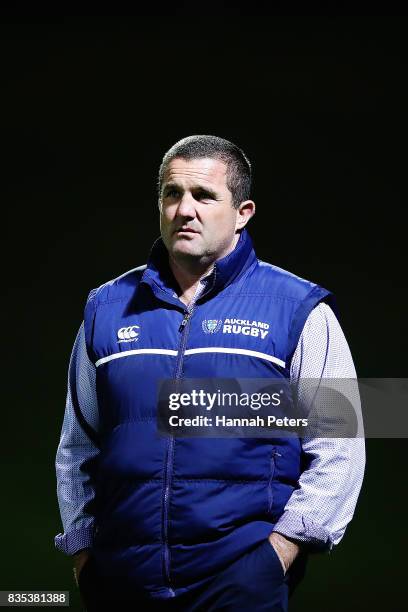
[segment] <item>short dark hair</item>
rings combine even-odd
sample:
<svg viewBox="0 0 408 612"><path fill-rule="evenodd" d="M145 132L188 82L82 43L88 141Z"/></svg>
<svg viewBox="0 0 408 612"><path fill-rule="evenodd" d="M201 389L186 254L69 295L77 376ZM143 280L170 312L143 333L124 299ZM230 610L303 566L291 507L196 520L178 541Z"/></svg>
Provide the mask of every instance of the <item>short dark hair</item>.
<svg viewBox="0 0 408 612"><path fill-rule="evenodd" d="M226 178L227 186L232 195L233 207L238 208L241 202L249 199L251 191L251 165L246 155L239 147L227 140L213 135L193 135L182 139L177 142L168 150L164 156L159 170L158 183L158 188L159 200L161 195L161 190L165 172L170 162L176 158L181 158L185 160L208 158L218 159L222 161L227 165Z"/></svg>

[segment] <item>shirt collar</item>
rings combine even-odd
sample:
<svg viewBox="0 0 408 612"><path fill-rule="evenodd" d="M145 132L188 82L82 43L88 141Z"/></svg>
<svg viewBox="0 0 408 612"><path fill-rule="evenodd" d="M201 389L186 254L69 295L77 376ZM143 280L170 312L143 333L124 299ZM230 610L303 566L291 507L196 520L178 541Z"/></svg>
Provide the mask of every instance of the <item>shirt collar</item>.
<svg viewBox="0 0 408 612"><path fill-rule="evenodd" d="M256 261L256 256L253 247L252 241L246 229L244 229L241 233L235 249L229 254L215 262L212 268L200 281L198 287L202 288L206 291L217 292L224 288L230 284ZM161 237L154 242L148 259L147 266L141 281L155 287L158 291L169 293L174 300L174 288L178 286L169 264L168 252ZM200 291L200 296L203 292L204 291Z"/></svg>

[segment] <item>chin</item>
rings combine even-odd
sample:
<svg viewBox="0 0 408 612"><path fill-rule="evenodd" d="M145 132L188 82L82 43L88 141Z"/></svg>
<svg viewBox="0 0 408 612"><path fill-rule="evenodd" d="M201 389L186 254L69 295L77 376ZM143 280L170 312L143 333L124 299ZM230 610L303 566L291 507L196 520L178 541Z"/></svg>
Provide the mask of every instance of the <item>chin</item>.
<svg viewBox="0 0 408 612"><path fill-rule="evenodd" d="M171 253L172 253L174 257L179 257L192 258L196 259L202 257L203 254L201 249L198 248L198 245L194 245L190 242L186 241L178 241L172 245Z"/></svg>
<svg viewBox="0 0 408 612"><path fill-rule="evenodd" d="M182 246L176 245L172 250L172 254L177 257L189 257L196 258L201 256L201 253L197 252L197 250L192 248L187 245L180 245Z"/></svg>
<svg viewBox="0 0 408 612"><path fill-rule="evenodd" d="M179 252L182 253L193 253L198 250L197 249L197 245L193 244L194 243L190 240L182 239L176 239L172 245L172 251L175 253Z"/></svg>

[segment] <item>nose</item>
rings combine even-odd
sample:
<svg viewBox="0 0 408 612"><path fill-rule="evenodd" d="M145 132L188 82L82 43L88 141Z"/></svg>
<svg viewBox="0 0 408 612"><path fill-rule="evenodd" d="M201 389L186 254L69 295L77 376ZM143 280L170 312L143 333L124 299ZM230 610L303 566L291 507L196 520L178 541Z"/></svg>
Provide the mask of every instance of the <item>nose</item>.
<svg viewBox="0 0 408 612"><path fill-rule="evenodd" d="M177 210L177 216L193 219L196 217L196 211L194 201L194 199L191 194L184 193L179 203Z"/></svg>

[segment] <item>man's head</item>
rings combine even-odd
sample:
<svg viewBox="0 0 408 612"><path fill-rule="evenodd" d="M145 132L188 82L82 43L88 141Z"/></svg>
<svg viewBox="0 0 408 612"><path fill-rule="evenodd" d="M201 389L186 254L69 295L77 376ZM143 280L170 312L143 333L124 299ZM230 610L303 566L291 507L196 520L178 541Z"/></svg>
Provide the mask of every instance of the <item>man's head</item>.
<svg viewBox="0 0 408 612"><path fill-rule="evenodd" d="M173 145L164 156L159 171L158 183L159 199L161 197L164 176L170 162L176 158L188 160L208 158L217 159L224 162L227 166L226 179L227 185L232 197L233 206L236 208L244 201L250 199L251 189L251 165L248 159L242 150L229 141L219 137L210 135L195 135L184 138Z"/></svg>
<svg viewBox="0 0 408 612"><path fill-rule="evenodd" d="M161 234L172 260L190 271L203 271L215 261L232 251L238 240L240 232L255 212L255 203L249 199L251 183L251 169L249 161L241 150L229 141L213 136L189 136L174 145L165 155L159 171L159 201Z"/></svg>

